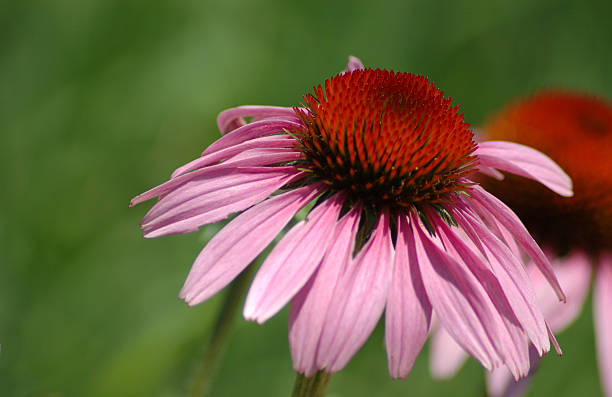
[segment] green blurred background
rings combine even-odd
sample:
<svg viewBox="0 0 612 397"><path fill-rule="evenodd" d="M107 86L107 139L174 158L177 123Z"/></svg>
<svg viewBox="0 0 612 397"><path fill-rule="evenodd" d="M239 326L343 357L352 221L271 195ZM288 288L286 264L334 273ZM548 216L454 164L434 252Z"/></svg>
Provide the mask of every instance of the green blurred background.
<svg viewBox="0 0 612 397"><path fill-rule="evenodd" d="M611 1L417 1L355 0L349 3L314 0L306 2L264 1L196 1L45 0L6 2L0 4L0 171L4 185L0 199L0 396L182 396L223 297L218 296L195 308L188 308L176 297L193 259L216 230L215 225L198 233L145 241L137 226L150 204L128 209L129 198L165 180L173 169L195 157L218 136L215 119L220 110L243 104L298 105L303 94L344 67L348 54L357 55L369 66L426 74L461 106L467 121L478 127L488 113L512 99L544 86L574 87L612 98L612 5ZM287 311L259 327L237 317L211 390L211 396L288 396L294 380L287 343ZM381 326L345 369L333 377L328 396L484 396L484 382L480 366L471 360L452 381L433 381L428 375L427 345L407 381L391 381L387 373ZM545 357L529 395L600 396L589 303L576 324L558 336L566 355Z"/></svg>

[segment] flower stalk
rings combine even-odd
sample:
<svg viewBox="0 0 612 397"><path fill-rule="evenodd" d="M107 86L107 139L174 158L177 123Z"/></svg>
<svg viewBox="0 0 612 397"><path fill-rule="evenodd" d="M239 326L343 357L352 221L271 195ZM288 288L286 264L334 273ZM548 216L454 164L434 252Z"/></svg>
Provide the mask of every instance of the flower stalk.
<svg viewBox="0 0 612 397"><path fill-rule="evenodd" d="M217 367L230 331L233 324L233 320L244 296L245 290L249 283L253 271L256 267L250 266L232 283L218 314L216 324L206 348L203 352L197 365L188 394L189 397L201 397L206 396L209 389L212 376Z"/></svg>
<svg viewBox="0 0 612 397"><path fill-rule="evenodd" d="M298 373L295 382L292 397L323 397L326 395L328 386L331 379L331 374L328 374L324 371L318 371L311 377L306 377L302 374Z"/></svg>

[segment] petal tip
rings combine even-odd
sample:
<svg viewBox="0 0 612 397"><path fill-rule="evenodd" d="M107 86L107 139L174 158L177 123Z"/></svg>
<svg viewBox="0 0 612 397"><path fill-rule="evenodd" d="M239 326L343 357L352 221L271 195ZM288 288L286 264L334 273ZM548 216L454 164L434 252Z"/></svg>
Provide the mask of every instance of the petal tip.
<svg viewBox="0 0 612 397"><path fill-rule="evenodd" d="M246 321L250 321L255 322L259 325L261 325L269 319L272 315L266 314L267 313L262 313L257 311L252 308L247 308L246 304L245 307L243 311L243 317L244 317Z"/></svg>
<svg viewBox="0 0 612 397"><path fill-rule="evenodd" d="M201 303L206 299L201 297L202 294L194 290L194 288L185 284L179 293L178 297L186 303L190 308Z"/></svg>
<svg viewBox="0 0 612 397"><path fill-rule="evenodd" d="M349 56L347 65L345 69L345 72L351 72L355 70L359 70L364 69L364 66L360 59L354 56L350 55Z"/></svg>
<svg viewBox="0 0 612 397"><path fill-rule="evenodd" d="M202 303L203 300L201 299L196 299L196 297L188 297L184 299L184 300L189 307L192 307Z"/></svg>
<svg viewBox="0 0 612 397"><path fill-rule="evenodd" d="M256 321L257 316L256 315L252 306L248 301L248 298L247 301L244 306L243 309L243 316L246 321Z"/></svg>

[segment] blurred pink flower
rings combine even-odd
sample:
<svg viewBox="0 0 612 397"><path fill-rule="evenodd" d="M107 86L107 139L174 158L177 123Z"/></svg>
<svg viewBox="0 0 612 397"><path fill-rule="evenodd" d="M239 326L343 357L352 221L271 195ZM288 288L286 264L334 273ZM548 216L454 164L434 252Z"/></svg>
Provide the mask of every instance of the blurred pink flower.
<svg viewBox="0 0 612 397"><path fill-rule="evenodd" d="M612 397L612 155L612 104L587 95L565 91L546 91L513 104L490 120L483 130L486 138L509 139L528 144L554 156L573 178L575 194L573 198L561 198L548 192L526 179L509 176L507 181L483 181L484 185L507 203L518 213L538 239L548 247L547 252L567 297L567 304L559 305L556 298L546 286L547 282L530 261L527 270L536 292L538 304L552 330L559 333L572 323L579 315L590 286L592 268L594 268L594 315L601 383L605 396ZM445 378L454 375L466 357L466 353L442 330L438 330L431 339L431 370L434 377ZM489 374L486 381L490 396L522 396L526 389L528 378L516 384L507 370L500 368ZM537 362L537 355L531 361Z"/></svg>
<svg viewBox="0 0 612 397"><path fill-rule="evenodd" d="M352 57L345 72L327 80L304 98L303 108L244 106L221 112L217 122L223 136L204 151L203 156L176 170L167 182L134 198L131 205L160 197L141 222L146 237L190 232L240 211L202 250L192 267L179 296L192 306L212 297L234 279L277 237L299 211L308 207L306 218L290 227L265 260L252 282L244 308L245 319L263 323L290 302L289 341L295 370L308 376L321 369L331 373L341 370L365 342L385 310L386 343L390 375L395 378L406 378L429 333L432 314L457 342L489 370L503 363L517 379L529 371L528 340L538 356L549 350L549 331L537 306L535 294L513 241L529 254L559 298L566 299L547 259L515 214L508 207L469 178L478 170L497 175L499 169L532 178L565 197L572 194L571 180L552 160L534 149L505 142L487 142L477 145L457 108L426 77L364 68L359 60Z"/></svg>

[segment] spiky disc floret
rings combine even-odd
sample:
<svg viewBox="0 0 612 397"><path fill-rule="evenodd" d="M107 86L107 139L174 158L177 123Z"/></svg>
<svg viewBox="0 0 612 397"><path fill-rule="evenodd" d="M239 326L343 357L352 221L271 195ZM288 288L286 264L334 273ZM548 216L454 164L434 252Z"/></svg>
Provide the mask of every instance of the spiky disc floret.
<svg viewBox="0 0 612 397"><path fill-rule="evenodd" d="M306 158L304 167L310 170L316 178L325 181L334 190L345 191L355 199L378 208L385 206L399 211L422 203L444 203L449 194L463 189L460 179L472 170L477 160L472 154L476 147L469 126L458 111L458 106L451 106L451 101L425 77L377 69L366 69L338 75L325 81L324 87L316 86L313 94L307 94L304 98L306 109L294 109L307 128L293 131Z"/></svg>

